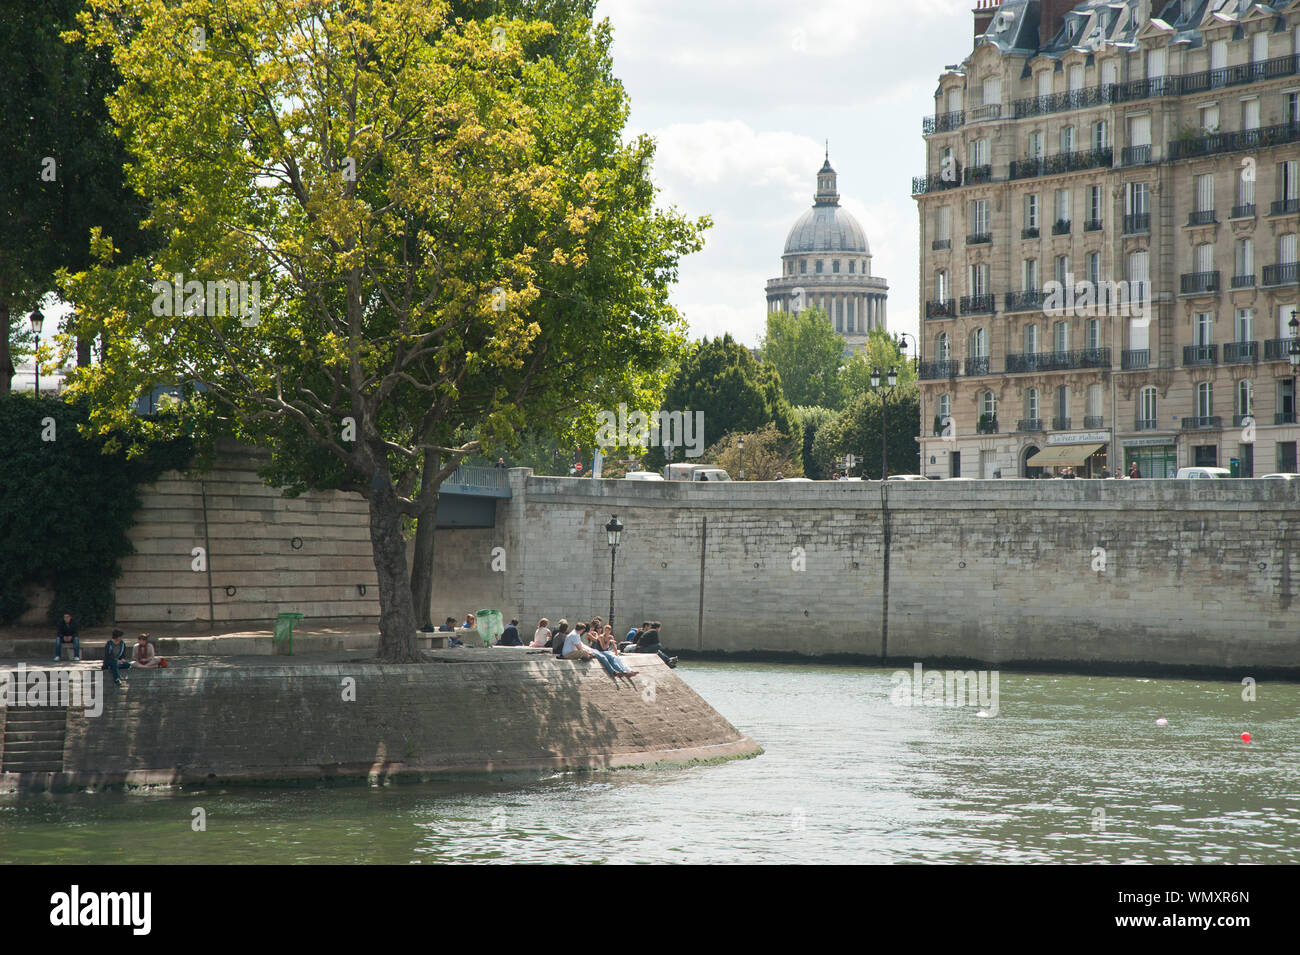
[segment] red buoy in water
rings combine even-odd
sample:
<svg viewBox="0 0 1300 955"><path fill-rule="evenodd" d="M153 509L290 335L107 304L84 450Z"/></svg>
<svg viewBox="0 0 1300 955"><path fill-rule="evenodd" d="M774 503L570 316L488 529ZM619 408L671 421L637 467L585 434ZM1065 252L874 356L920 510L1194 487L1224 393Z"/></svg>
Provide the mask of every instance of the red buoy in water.
<svg viewBox="0 0 1300 955"><path fill-rule="evenodd" d="M1241 734L1241 738L1244 743L1248 743L1251 742L1252 738L1251 734L1248 732L1244 732Z"/></svg>

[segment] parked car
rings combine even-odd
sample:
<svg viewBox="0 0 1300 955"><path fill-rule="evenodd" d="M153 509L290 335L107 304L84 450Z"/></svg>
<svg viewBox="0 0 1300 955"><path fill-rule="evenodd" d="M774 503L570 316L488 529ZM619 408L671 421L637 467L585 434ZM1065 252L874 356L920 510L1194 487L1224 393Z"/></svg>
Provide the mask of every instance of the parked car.
<svg viewBox="0 0 1300 955"><path fill-rule="evenodd" d="M1231 472L1228 468L1214 467L1184 467L1177 470L1176 479L1220 479L1231 478Z"/></svg>
<svg viewBox="0 0 1300 955"><path fill-rule="evenodd" d="M894 475L890 475L886 480L893 481L922 481L927 480L926 476L918 474L898 474Z"/></svg>
<svg viewBox="0 0 1300 955"><path fill-rule="evenodd" d="M641 471L630 471L625 474L623 480L644 481L652 481L663 482L665 477L655 472Z"/></svg>
<svg viewBox="0 0 1300 955"><path fill-rule="evenodd" d="M794 477L790 478L782 478L779 480L783 483L791 483L795 482L802 483L813 483L812 479L805 477Z"/></svg>
<svg viewBox="0 0 1300 955"><path fill-rule="evenodd" d="M670 481L731 481L730 476L725 470L709 464L673 463L665 466L663 475L664 479Z"/></svg>
<svg viewBox="0 0 1300 955"><path fill-rule="evenodd" d="M1280 472L1261 475L1259 479L1270 479L1293 480L1300 478L1300 474Z"/></svg>
<svg viewBox="0 0 1300 955"><path fill-rule="evenodd" d="M691 481L714 481L712 482L725 481L729 482L733 479L731 479L728 472L724 469L713 467L700 468L693 472L690 478Z"/></svg>

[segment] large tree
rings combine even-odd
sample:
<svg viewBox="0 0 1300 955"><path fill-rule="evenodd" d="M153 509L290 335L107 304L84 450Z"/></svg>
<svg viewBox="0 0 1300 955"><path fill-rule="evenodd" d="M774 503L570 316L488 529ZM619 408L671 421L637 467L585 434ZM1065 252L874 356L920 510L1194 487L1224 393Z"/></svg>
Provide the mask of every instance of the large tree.
<svg viewBox="0 0 1300 955"><path fill-rule="evenodd" d="M867 392L856 396L835 420L824 425L818 430L813 443L813 456L820 473L826 475L843 468L838 461L847 453L861 458L859 473L870 480L881 478L882 406L883 393ZM889 396L885 408L884 436L890 474L919 473L919 392L915 385L904 387L900 384Z"/></svg>
<svg viewBox="0 0 1300 955"><path fill-rule="evenodd" d="M760 347L763 359L774 366L780 377L783 392L791 405L803 405L841 407L841 400L838 371L843 361L845 341L834 329L828 314L818 306L796 312L777 311L768 313L766 333Z"/></svg>
<svg viewBox="0 0 1300 955"><path fill-rule="evenodd" d="M594 417L593 395L643 400L681 344L680 319L667 301L679 257L697 248L702 226L654 209L649 140L619 141L627 113L626 96L611 74L609 25L575 21L563 56L553 56L555 29L544 21L452 19L447 4L428 0L235 0L217 7L204 0L91 0L86 35L111 49L125 80L111 107L133 157L133 183L152 205L150 224L164 242L150 257L125 260L100 240L101 264L66 283L82 333L106 332L110 345L105 365L79 375L75 387L91 395L97 423L126 422L130 397L156 381L194 381L204 390L203 408L227 418L236 432L272 449L274 468L289 481L354 489L367 497L380 600L380 659L414 661L416 618L402 526L407 517L432 530L438 487L467 454L508 439L528 420ZM245 281L240 311L186 292L178 301L159 283L179 274L182 282Z"/></svg>

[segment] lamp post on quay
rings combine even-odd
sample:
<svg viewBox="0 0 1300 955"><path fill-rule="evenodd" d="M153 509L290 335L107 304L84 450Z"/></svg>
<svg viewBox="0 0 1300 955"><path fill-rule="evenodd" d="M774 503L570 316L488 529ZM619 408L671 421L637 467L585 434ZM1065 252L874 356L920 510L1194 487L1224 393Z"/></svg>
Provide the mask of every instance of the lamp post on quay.
<svg viewBox="0 0 1300 955"><path fill-rule="evenodd" d="M882 403L881 439L882 481L888 478L887 459L886 426L887 416L887 400L897 385L898 380L896 368L891 366L886 377L888 387L881 387L881 374L878 368L872 368L870 380L872 390L880 390Z"/></svg>
<svg viewBox="0 0 1300 955"><path fill-rule="evenodd" d="M35 375L35 397L40 398L40 381L39 377L40 371L39 357L40 341L44 318L39 309L32 312L29 318L32 329L36 337L35 351L33 355Z"/></svg>
<svg viewBox="0 0 1300 955"><path fill-rule="evenodd" d="M743 436L737 439L740 456L739 479L744 480L745 475L743 458L744 440Z"/></svg>
<svg viewBox="0 0 1300 955"><path fill-rule="evenodd" d="M612 627L614 623L615 562L617 549L624 526L615 515L605 527L611 552L611 566L610 595L608 623Z"/></svg>

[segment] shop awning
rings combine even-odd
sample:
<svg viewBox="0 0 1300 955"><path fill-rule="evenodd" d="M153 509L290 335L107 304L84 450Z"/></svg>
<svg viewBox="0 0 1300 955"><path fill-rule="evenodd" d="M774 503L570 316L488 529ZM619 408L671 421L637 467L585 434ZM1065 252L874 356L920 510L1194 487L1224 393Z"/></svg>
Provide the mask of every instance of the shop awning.
<svg viewBox="0 0 1300 955"><path fill-rule="evenodd" d="M1079 466L1084 464L1093 453L1106 446L1100 443L1091 444L1050 446L1041 450L1026 461L1027 465L1033 467L1052 467Z"/></svg>

